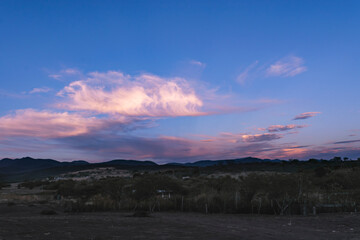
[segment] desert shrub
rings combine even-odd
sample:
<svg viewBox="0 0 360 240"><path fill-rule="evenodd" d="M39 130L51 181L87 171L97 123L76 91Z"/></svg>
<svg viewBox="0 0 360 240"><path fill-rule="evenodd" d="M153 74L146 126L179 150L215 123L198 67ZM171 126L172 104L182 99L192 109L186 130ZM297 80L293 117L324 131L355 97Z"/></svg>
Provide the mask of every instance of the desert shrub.
<svg viewBox="0 0 360 240"><path fill-rule="evenodd" d="M135 181L133 185L133 191L134 189L132 196L135 200L139 201L146 200L152 198L156 196L158 190L161 190L170 191L174 194L180 194L185 193L185 190L178 180L172 178L167 176L161 175L154 175L148 174L141 177L138 177Z"/></svg>
<svg viewBox="0 0 360 240"><path fill-rule="evenodd" d="M236 179L230 176L220 177L206 177L205 173L210 174L215 173L208 169L201 169L202 174L184 181L181 177L189 174L183 170L177 172L169 171L142 174L138 174L134 179L113 177L96 180L80 181L64 180L45 184L44 189L52 189L69 201L66 207L69 211L106 211L110 210L145 211L192 211L214 213L293 214L300 214L304 208L312 208L312 206L340 206L335 211L343 211L354 210L360 201L360 168L356 166L345 168L334 169L334 162L313 161L313 163L306 162L282 163L291 166L299 164L302 170L285 173L253 172ZM159 190L166 192L164 197ZM276 163L269 163L269 167ZM171 197L168 197L167 193L171 193ZM320 211L329 211L325 208Z"/></svg>
<svg viewBox="0 0 360 240"><path fill-rule="evenodd" d="M322 177L326 175L329 171L329 170L323 167L319 167L314 170L316 176L318 177Z"/></svg>
<svg viewBox="0 0 360 240"><path fill-rule="evenodd" d="M45 186L51 183L48 181L44 181L38 180L36 181L26 181L20 184L18 184L18 188L24 187L25 188L32 189L36 187Z"/></svg>

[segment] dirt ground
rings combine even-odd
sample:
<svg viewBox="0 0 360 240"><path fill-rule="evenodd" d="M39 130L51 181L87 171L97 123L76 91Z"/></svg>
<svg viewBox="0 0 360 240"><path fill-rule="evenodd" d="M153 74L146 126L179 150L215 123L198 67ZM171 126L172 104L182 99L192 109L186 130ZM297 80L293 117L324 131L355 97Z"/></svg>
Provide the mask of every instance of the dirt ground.
<svg viewBox="0 0 360 240"><path fill-rule="evenodd" d="M108 212L69 214L60 211L55 215L40 215L40 212L48 207L44 205L17 205L9 206L3 203L0 207L0 239L110 239L248 239L356 239L360 239L360 214L325 214L307 217L299 216L264 216L242 215L211 214L189 213L155 213L148 217L129 217L130 213L116 213Z"/></svg>

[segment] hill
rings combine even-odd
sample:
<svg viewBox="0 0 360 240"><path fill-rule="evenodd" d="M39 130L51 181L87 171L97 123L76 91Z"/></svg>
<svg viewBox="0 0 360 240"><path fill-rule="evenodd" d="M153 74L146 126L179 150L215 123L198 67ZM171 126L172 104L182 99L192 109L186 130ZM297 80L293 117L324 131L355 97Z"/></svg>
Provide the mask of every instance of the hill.
<svg viewBox="0 0 360 240"><path fill-rule="evenodd" d="M19 181L31 179L35 179L59 175L60 174L73 171L77 171L102 167L113 167L127 169L151 170L163 168L186 167L201 167L224 166L228 166L236 164L263 163L274 161L274 162L278 162L281 160L276 160L262 159L249 157L245 158L221 160L203 160L190 163L171 163L160 165L154 162L150 161L128 160L118 159L105 162L95 163L91 163L84 161L61 162L51 159L36 159L29 157L25 157L23 158L14 159L6 158L0 160L0 179L3 181Z"/></svg>

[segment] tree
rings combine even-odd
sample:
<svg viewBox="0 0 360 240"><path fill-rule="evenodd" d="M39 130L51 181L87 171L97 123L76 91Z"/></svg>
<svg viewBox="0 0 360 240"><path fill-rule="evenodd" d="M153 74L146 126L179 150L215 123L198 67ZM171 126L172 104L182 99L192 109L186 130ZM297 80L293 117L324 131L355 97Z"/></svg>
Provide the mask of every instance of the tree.
<svg viewBox="0 0 360 240"><path fill-rule="evenodd" d="M277 208L278 206L278 211L280 215L284 215L286 211L290 208L293 202L298 198L298 194L299 192L297 187L298 185L296 178L293 177L295 176L287 175L276 174L274 175L269 177L268 181L267 190L269 194L269 198L275 201Z"/></svg>
<svg viewBox="0 0 360 240"><path fill-rule="evenodd" d="M342 161L341 157L333 157L335 158L331 159L331 161L336 162L341 162Z"/></svg>

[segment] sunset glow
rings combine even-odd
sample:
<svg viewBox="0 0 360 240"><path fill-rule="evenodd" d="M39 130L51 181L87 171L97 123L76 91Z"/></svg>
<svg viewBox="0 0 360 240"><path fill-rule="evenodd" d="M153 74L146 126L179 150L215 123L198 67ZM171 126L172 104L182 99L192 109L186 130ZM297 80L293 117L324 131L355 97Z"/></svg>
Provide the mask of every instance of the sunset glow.
<svg viewBox="0 0 360 240"><path fill-rule="evenodd" d="M0 42L0 158L28 156L61 160L74 160L81 159L96 162L114 159L152 160L159 163L238 158L250 156L271 159L298 159L343 157L360 158L360 94L359 49L360 35L357 29L360 19L358 2L314 4L310 1L286 2L274 6L272 1L226 1L193 3L185 1L169 2L143 1L139 5L132 1L117 3L111 7L102 4L89 4L83 12L75 10L83 7L80 2L63 4L59 1L13 1L6 1L0 7L2 36ZM321 14L326 7L326 16Z"/></svg>

